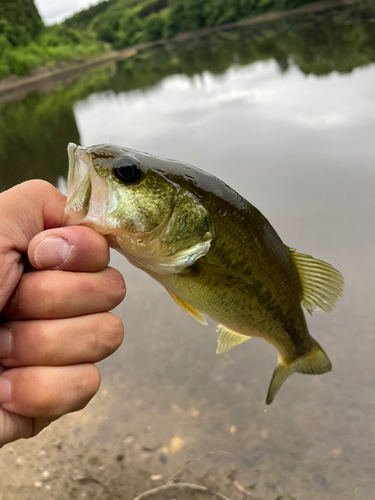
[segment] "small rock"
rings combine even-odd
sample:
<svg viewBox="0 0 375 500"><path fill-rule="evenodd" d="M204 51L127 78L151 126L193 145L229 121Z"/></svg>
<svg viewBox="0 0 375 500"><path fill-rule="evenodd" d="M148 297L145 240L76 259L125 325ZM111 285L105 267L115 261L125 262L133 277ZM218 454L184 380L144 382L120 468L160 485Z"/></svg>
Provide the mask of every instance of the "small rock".
<svg viewBox="0 0 375 500"><path fill-rule="evenodd" d="M10 446L7 448L7 451L12 454L14 452L14 448Z"/></svg>
<svg viewBox="0 0 375 500"><path fill-rule="evenodd" d="M235 434L236 432L236 427L232 425L229 430L229 431L231 434Z"/></svg>
<svg viewBox="0 0 375 500"><path fill-rule="evenodd" d="M59 450L63 449L62 448L62 442L61 440L57 440L53 442L53 445Z"/></svg>
<svg viewBox="0 0 375 500"><path fill-rule="evenodd" d="M116 461L121 462L124 460L124 454L121 454L121 453L116 456Z"/></svg>
<svg viewBox="0 0 375 500"><path fill-rule="evenodd" d="M328 482L326 478L321 474L315 474L313 477L313 478L317 484L318 484L322 487L326 489L328 488Z"/></svg>
<svg viewBox="0 0 375 500"><path fill-rule="evenodd" d="M46 451L44 450L42 450L38 452L37 455L38 458L42 458L42 457L46 456Z"/></svg>
<svg viewBox="0 0 375 500"><path fill-rule="evenodd" d="M105 467L106 466L102 465L98 467L98 471L104 471L105 469Z"/></svg>
<svg viewBox="0 0 375 500"><path fill-rule="evenodd" d="M95 454L91 455L88 459L89 460L87 460L90 465L95 465L99 464L99 457Z"/></svg>
<svg viewBox="0 0 375 500"><path fill-rule="evenodd" d="M168 458L166 454L162 453L159 457L159 461L163 464L166 464L168 460Z"/></svg>
<svg viewBox="0 0 375 500"><path fill-rule="evenodd" d="M158 481L162 480L163 476L160 474L156 475L152 475L150 479L153 481Z"/></svg>
<svg viewBox="0 0 375 500"><path fill-rule="evenodd" d="M188 413L189 416L192 417L197 417L201 414L200 413L197 409L193 408L191 408Z"/></svg>
<svg viewBox="0 0 375 500"><path fill-rule="evenodd" d="M52 485L47 485L46 484L45 489L49 491L52 489L51 486Z"/></svg>
<svg viewBox="0 0 375 500"><path fill-rule="evenodd" d="M43 480L48 480L50 477L50 472L47 470L46 470L42 472L42 476Z"/></svg>
<svg viewBox="0 0 375 500"><path fill-rule="evenodd" d="M84 477L84 476L80 470L76 469L73 472L73 480L78 481L83 479Z"/></svg>
<svg viewBox="0 0 375 500"><path fill-rule="evenodd" d="M41 488L43 484L41 481L35 481L34 483L34 487L37 488Z"/></svg>
<svg viewBox="0 0 375 500"><path fill-rule="evenodd" d="M175 413L182 414L184 413L183 409L181 408L176 404L171 404L171 408Z"/></svg>
<svg viewBox="0 0 375 500"><path fill-rule="evenodd" d="M23 457L21 456L20 456L16 458L15 463L17 465L23 465L24 461Z"/></svg>
<svg viewBox="0 0 375 500"><path fill-rule="evenodd" d="M130 434L129 434L125 436L124 443L126 444L130 444L134 442L135 440L135 439L134 435Z"/></svg>
<svg viewBox="0 0 375 500"><path fill-rule="evenodd" d="M171 453L175 453L179 451L184 447L185 443L186 442L179 437L178 436L174 436L171 440L169 448Z"/></svg>
<svg viewBox="0 0 375 500"><path fill-rule="evenodd" d="M159 443L154 446L150 447L151 446L142 446L142 451L146 452L147 453L151 453L158 450L161 446L161 444Z"/></svg>

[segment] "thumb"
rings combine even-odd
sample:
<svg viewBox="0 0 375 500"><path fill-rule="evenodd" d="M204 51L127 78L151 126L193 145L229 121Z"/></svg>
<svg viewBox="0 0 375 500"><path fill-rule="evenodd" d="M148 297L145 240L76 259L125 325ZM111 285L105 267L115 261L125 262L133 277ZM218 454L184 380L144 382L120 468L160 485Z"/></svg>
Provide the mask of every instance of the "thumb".
<svg viewBox="0 0 375 500"><path fill-rule="evenodd" d="M63 217L66 197L50 184L40 180L31 180L16 186L0 194L0 312L16 287L22 275L24 266L23 257L27 252L28 244L35 235L44 230L61 226Z"/></svg>

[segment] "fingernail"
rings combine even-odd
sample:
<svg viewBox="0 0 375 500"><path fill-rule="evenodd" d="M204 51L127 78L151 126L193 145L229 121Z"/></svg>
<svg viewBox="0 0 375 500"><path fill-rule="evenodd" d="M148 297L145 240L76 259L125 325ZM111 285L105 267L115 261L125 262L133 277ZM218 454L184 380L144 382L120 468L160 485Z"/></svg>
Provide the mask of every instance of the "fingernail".
<svg viewBox="0 0 375 500"><path fill-rule="evenodd" d="M11 329L4 326L0 326L0 359L8 358L11 356L12 338L12 334Z"/></svg>
<svg viewBox="0 0 375 500"><path fill-rule="evenodd" d="M11 399L11 383L9 379L0 377L0 404L9 403Z"/></svg>
<svg viewBox="0 0 375 500"><path fill-rule="evenodd" d="M72 248L69 243L65 239L57 237L48 237L40 243L34 253L34 258L39 268L55 268L60 266L64 264L68 259Z"/></svg>

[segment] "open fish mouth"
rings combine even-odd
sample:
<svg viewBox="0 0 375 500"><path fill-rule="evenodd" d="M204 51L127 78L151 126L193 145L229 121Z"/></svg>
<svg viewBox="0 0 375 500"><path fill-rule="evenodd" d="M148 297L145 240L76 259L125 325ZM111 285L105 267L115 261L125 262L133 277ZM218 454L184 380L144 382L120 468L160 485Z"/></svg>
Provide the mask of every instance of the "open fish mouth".
<svg viewBox="0 0 375 500"><path fill-rule="evenodd" d="M67 190L67 195L66 214L74 221L79 222L86 216L89 210L91 193L90 158L89 154L83 149L73 143L69 143L68 148L69 168Z"/></svg>
<svg viewBox="0 0 375 500"><path fill-rule="evenodd" d="M96 172L91 154L84 148L73 143L69 143L68 150L69 166L67 188L67 201L65 209L64 225L74 225L81 224L92 228L101 234L105 235L113 231L107 220L110 214L118 209L119 200L117 195L116 190L112 189L108 182Z"/></svg>

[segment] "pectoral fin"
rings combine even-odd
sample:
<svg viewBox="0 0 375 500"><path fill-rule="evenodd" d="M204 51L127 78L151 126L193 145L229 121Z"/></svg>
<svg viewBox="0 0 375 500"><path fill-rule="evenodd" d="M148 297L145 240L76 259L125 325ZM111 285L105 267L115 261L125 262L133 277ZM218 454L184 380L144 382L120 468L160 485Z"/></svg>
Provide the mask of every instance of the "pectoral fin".
<svg viewBox="0 0 375 500"><path fill-rule="evenodd" d="M167 290L168 292L178 305L187 313L193 317L199 322L204 325L208 325L207 321L206 320L203 315L199 312L192 306L182 299L177 295Z"/></svg>
<svg viewBox="0 0 375 500"><path fill-rule="evenodd" d="M288 248L295 264L301 280L303 292L302 304L310 314L316 309L321 309L329 313L335 306L337 301L342 294L343 290L343 278L341 274L329 264L314 258L308 255L297 253L294 249Z"/></svg>
<svg viewBox="0 0 375 500"><path fill-rule="evenodd" d="M219 332L218 343L216 354L222 353L238 345L251 338L251 337L245 335L239 334L227 328L222 325L218 325L217 332Z"/></svg>

